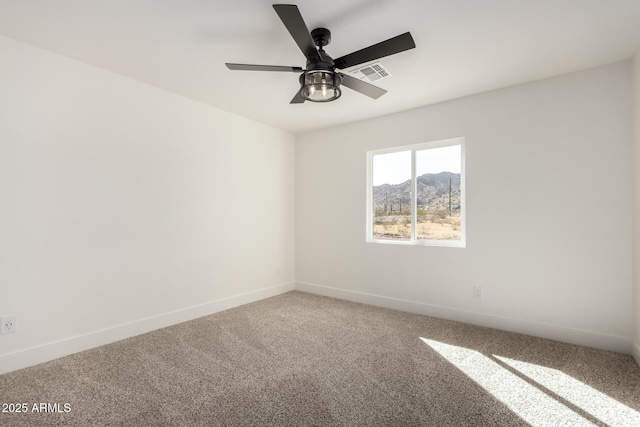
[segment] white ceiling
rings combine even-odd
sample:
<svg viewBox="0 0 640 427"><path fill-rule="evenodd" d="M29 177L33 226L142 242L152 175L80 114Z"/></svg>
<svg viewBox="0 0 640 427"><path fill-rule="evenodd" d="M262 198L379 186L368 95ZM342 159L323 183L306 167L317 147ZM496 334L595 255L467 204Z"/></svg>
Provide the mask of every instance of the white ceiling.
<svg viewBox="0 0 640 427"><path fill-rule="evenodd" d="M306 60L267 0L0 0L0 34L4 35L258 121L297 133L369 118L626 59L640 46L640 0L353 0L291 1L297 4L310 30L323 25L332 31L332 42L325 50L335 58L408 31L413 35L417 48L380 60L393 76L378 84L390 92L376 101L346 88L340 100L326 104L288 104L298 88L297 73L229 71L224 62L304 66Z"/></svg>

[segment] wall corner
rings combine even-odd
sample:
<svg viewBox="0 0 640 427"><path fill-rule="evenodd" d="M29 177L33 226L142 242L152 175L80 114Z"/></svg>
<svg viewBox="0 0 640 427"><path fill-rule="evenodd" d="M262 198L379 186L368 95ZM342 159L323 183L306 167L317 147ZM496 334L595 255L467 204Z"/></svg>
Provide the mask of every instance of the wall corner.
<svg viewBox="0 0 640 427"><path fill-rule="evenodd" d="M640 45L631 59L632 87L632 141L631 143L632 165L632 280L633 313L634 317L633 324L634 328L633 337L633 357L640 366L640 219L638 219L640 214Z"/></svg>

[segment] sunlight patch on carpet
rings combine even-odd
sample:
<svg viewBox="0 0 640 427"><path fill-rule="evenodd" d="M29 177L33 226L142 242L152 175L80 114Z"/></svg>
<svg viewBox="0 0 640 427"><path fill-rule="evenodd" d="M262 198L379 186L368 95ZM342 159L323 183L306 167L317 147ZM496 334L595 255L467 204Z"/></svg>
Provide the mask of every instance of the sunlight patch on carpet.
<svg viewBox="0 0 640 427"><path fill-rule="evenodd" d="M640 413L595 389L558 370L534 364L494 355L495 358L503 362L532 380L560 396L610 426L624 426L635 427L640 426Z"/></svg>
<svg viewBox="0 0 640 427"><path fill-rule="evenodd" d="M549 395L503 367L493 360L477 351L420 337L420 339L501 402L525 421L534 427L579 426L593 426L594 424L570 408Z"/></svg>

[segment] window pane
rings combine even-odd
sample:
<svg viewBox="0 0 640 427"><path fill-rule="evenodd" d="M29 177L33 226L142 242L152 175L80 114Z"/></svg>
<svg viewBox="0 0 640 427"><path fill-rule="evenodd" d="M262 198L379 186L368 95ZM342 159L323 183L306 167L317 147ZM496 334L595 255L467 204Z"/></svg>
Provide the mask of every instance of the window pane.
<svg viewBox="0 0 640 427"><path fill-rule="evenodd" d="M431 240L461 240L462 235L461 226L461 145L443 147L416 151L417 223L416 238Z"/></svg>
<svg viewBox="0 0 640 427"><path fill-rule="evenodd" d="M372 174L373 186L372 190L373 234L373 239L394 240L411 240L412 230L411 175L411 150L393 153L374 155L372 159Z"/></svg>

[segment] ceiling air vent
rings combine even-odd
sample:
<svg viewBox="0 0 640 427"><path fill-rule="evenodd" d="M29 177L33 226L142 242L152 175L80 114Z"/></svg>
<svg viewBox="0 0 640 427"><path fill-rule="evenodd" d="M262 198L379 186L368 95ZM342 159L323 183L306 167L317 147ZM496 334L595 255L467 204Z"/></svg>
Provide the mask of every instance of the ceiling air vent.
<svg viewBox="0 0 640 427"><path fill-rule="evenodd" d="M370 83L390 77L392 76L387 69L379 62L371 64L351 71L347 73L354 77L365 81Z"/></svg>

